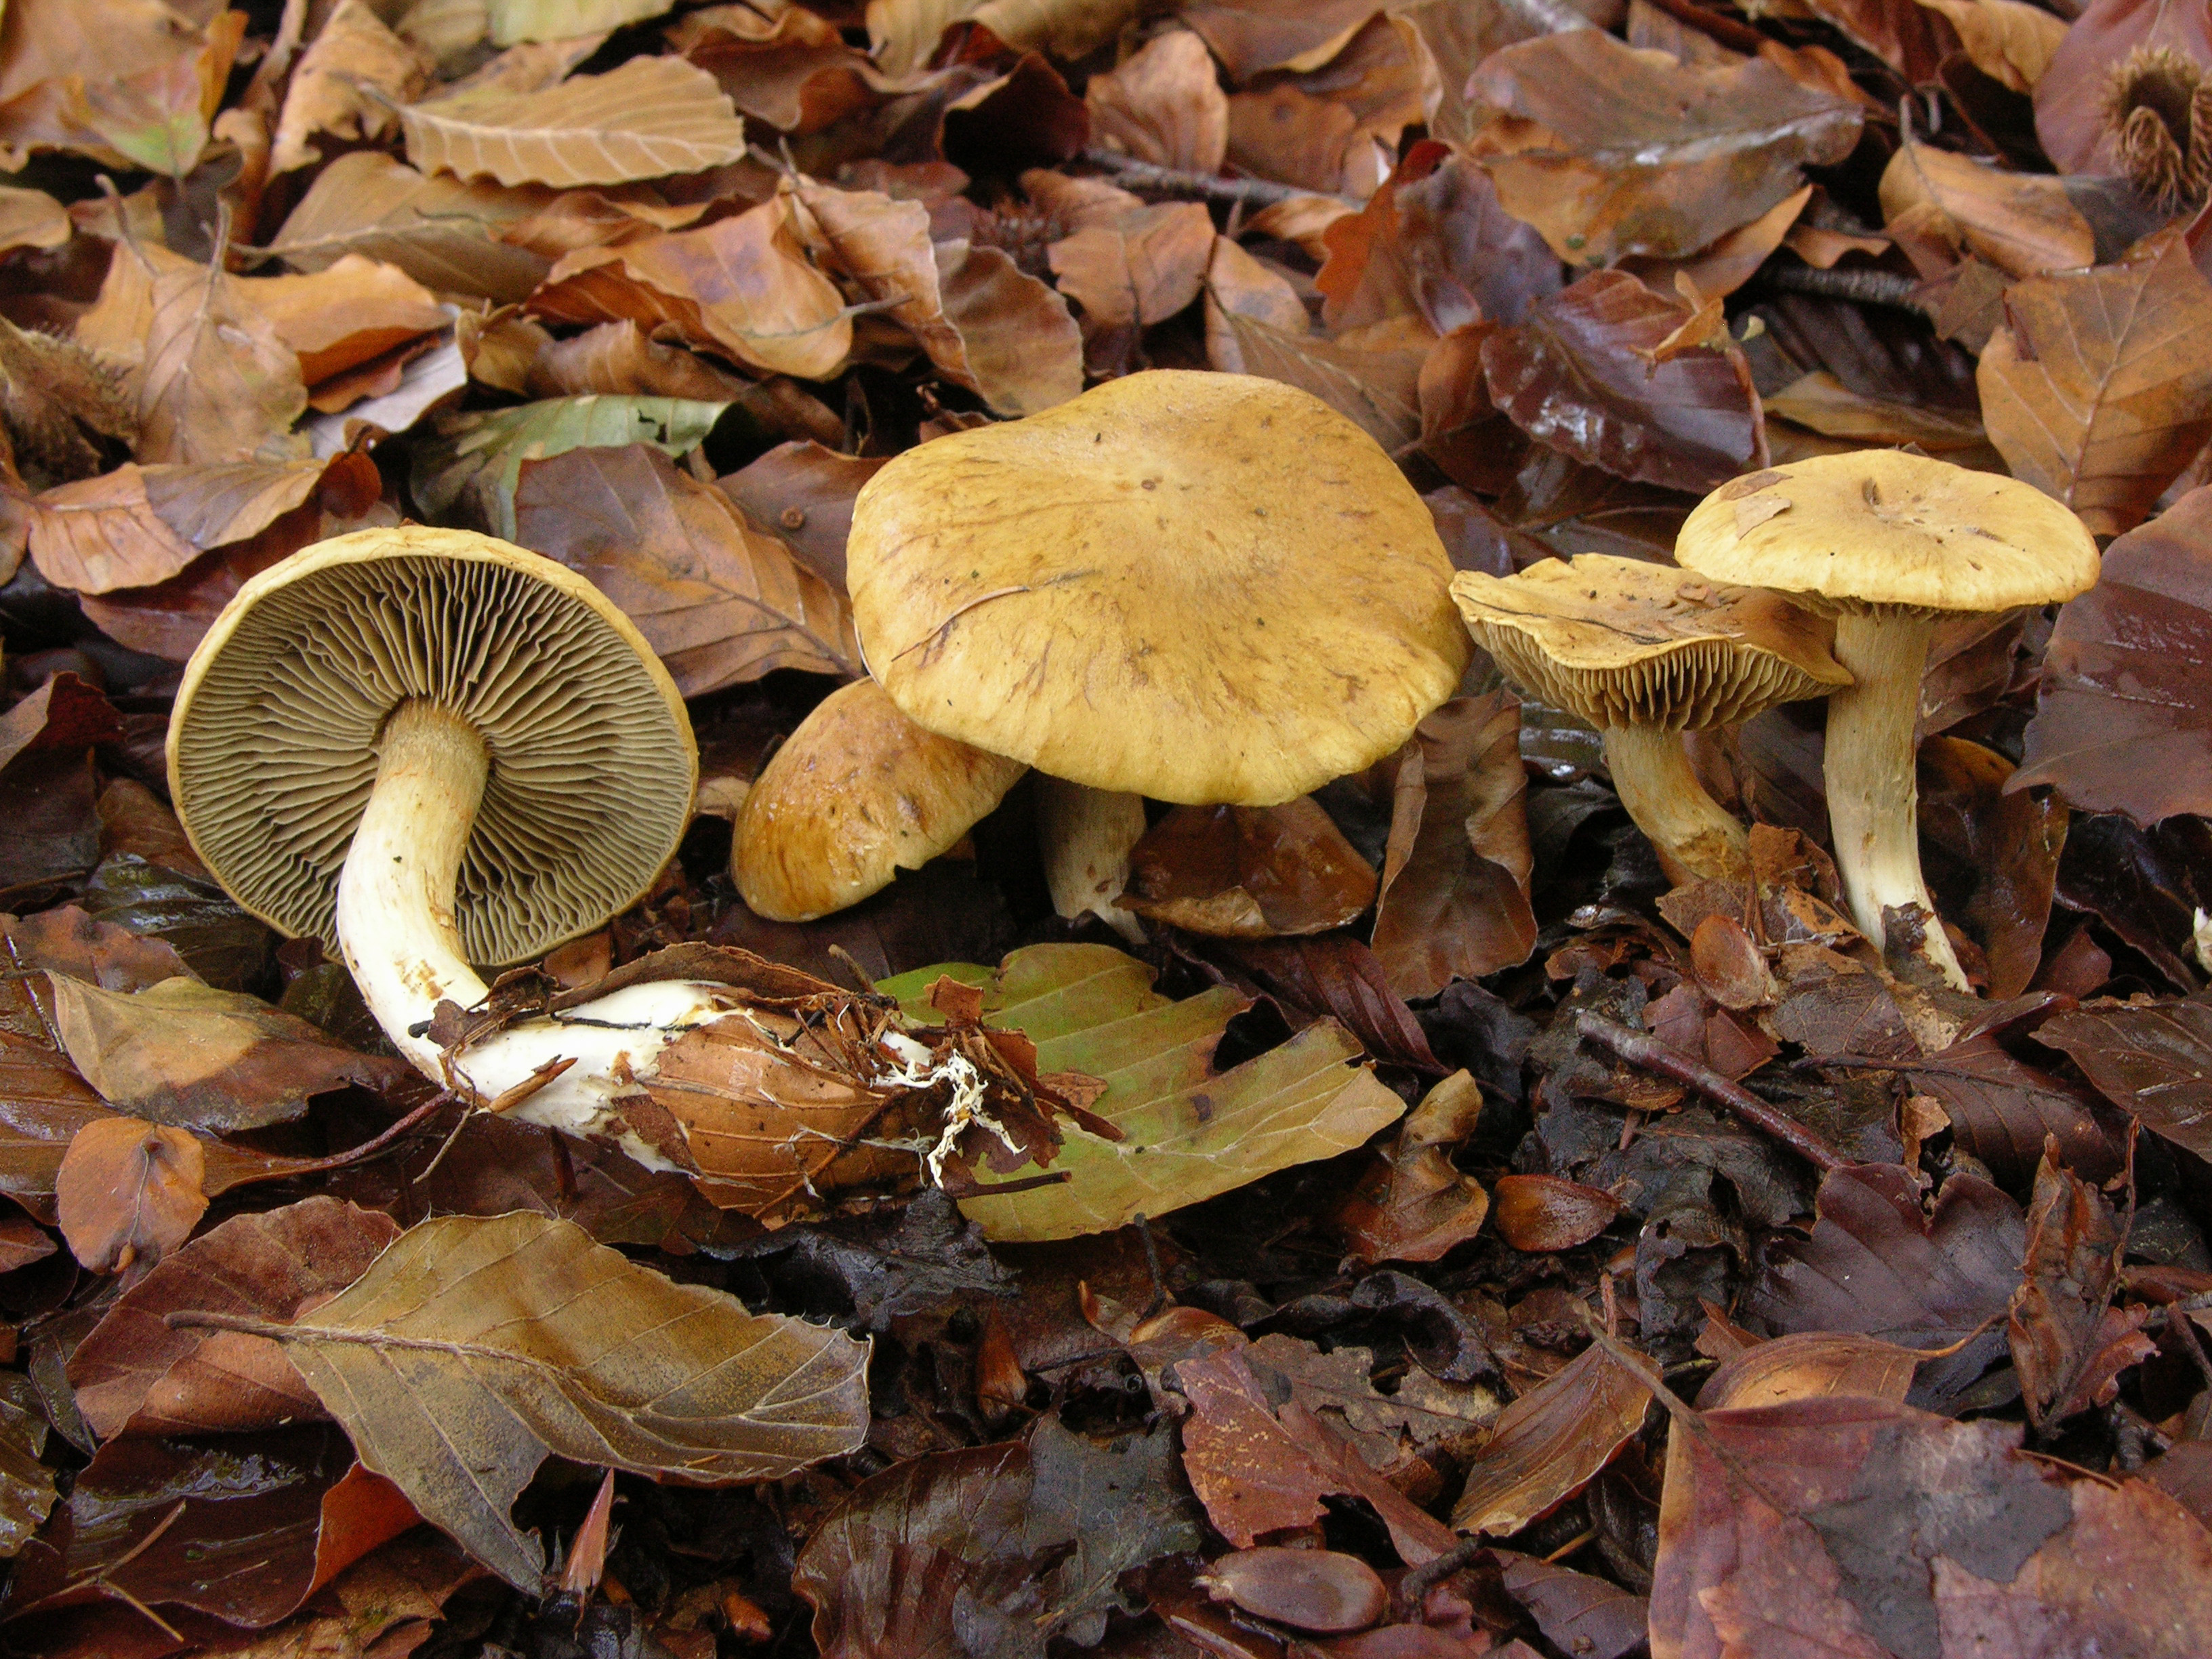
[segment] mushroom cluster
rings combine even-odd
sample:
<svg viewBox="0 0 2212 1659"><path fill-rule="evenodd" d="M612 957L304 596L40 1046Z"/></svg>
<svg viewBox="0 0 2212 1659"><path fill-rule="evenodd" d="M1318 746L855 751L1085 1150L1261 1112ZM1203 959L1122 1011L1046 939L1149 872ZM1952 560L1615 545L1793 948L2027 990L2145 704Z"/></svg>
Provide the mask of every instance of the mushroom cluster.
<svg viewBox="0 0 2212 1659"><path fill-rule="evenodd" d="M1048 868L1109 872L1054 885L1064 912L1074 915L1111 884L1112 839L1143 832L1139 796L1185 805L1273 806L1387 757L1455 689L1470 653L1448 593L1451 568L1427 508L1387 454L1359 428L1310 394L1264 378L1153 370L1116 380L1037 416L937 438L888 462L859 494L848 551L848 583L875 689L849 688L820 707L775 756L741 809L732 857L741 894L757 912L801 921L854 901L954 843L1029 766L1055 781L1048 799Z"/></svg>
<svg viewBox="0 0 2212 1659"><path fill-rule="evenodd" d="M1917 845L1916 758L1920 688L1936 621L1945 614L1994 612L2069 599L2095 582L2100 562L2094 543L2075 514L2029 484L1901 451L1865 451L1816 457L1739 477L1713 492L1688 515L1675 548L1680 569L1598 556L1540 562L1507 579L1462 574L1452 586L1470 629L1517 684L1599 728L1623 804L1650 837L1670 879L1744 878L1744 830L1698 783L1680 744L1681 731L1739 721L1779 702L1825 696L1828 703L1824 767L1836 862L1856 925L1880 948L1889 939L1887 913L1918 914L1918 939L1901 941L1958 990L1970 988L1922 878Z"/></svg>

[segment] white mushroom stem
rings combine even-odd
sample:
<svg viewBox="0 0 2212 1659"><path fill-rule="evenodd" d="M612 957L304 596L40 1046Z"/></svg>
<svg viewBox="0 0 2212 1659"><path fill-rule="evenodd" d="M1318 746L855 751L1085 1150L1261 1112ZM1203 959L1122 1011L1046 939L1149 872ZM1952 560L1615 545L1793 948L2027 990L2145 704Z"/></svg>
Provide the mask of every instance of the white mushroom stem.
<svg viewBox="0 0 2212 1659"><path fill-rule="evenodd" d="M1680 732L1656 726L1611 726L1602 732L1607 762L1622 804L1654 846L1663 872L1675 886L1708 878L1747 883L1751 876L1745 827L1711 798L1692 769Z"/></svg>
<svg viewBox="0 0 2212 1659"><path fill-rule="evenodd" d="M1875 609L1838 615L1833 654L1855 676L1854 684L1832 694L1828 702L1824 769L1835 858L1854 921L1869 941L1884 945L1884 907L1917 906L1927 914L1921 954L1957 989L1971 989L1922 878L1917 834L1916 730L1919 694L1936 619L1925 614Z"/></svg>
<svg viewBox="0 0 2212 1659"><path fill-rule="evenodd" d="M341 874L335 916L340 949L368 1007L401 1054L434 1080L447 1080L442 1050L422 1029L443 1000L469 1009L484 1000L489 988L466 960L453 915L457 880L489 772L483 738L467 721L432 702L404 703L389 719L380 744L380 770ZM526 1021L471 1046L458 1061L458 1082L488 1105L562 1059L574 1063L515 1106L510 1115L580 1135L615 1131L631 1156L655 1169L677 1167L616 1121L612 1097L635 1086L666 1042L727 1008L721 988L684 981L636 985L550 1019Z"/></svg>
<svg viewBox="0 0 2212 1659"><path fill-rule="evenodd" d="M1117 902L1129 879L1129 854L1147 829L1142 796L1097 789L1040 773L1035 775L1036 807L1040 844L1048 885L1057 915L1070 920L1094 913L1133 945L1141 945L1146 938L1141 921Z"/></svg>

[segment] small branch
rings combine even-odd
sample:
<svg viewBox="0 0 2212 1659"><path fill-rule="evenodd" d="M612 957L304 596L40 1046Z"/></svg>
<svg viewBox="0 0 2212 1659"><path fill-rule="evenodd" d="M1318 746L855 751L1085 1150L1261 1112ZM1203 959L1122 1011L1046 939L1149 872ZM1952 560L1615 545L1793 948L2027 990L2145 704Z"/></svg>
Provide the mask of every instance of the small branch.
<svg viewBox="0 0 2212 1659"><path fill-rule="evenodd" d="M1920 284L1912 278L1893 272L1863 269L1823 269L1802 264L1785 264L1771 268L1765 273L1773 287L1782 290L1911 311L1924 315L1929 314L1929 307L1919 295Z"/></svg>
<svg viewBox="0 0 2212 1659"><path fill-rule="evenodd" d="M1745 1123L1784 1145L1824 1172L1845 1167L1851 1162L1807 1127L1768 1103L1659 1040L1588 1011L1576 1014L1578 1033L1633 1066L1680 1083L1735 1115Z"/></svg>
<svg viewBox="0 0 2212 1659"><path fill-rule="evenodd" d="M1222 177L1166 167L1103 149L1091 148L1082 151L1079 160L1115 175L1117 183L1133 191L1197 198L1215 203L1270 205L1307 196L1329 197L1331 193L1305 190L1277 182L1256 179Z"/></svg>
<svg viewBox="0 0 2212 1659"><path fill-rule="evenodd" d="M1411 1624L1419 1620L1423 1601L1431 1589L1468 1566L1492 1547L1489 1540L1482 1535L1463 1538L1450 1547L1418 1565L1408 1566L1399 1580L1393 1596L1392 1618L1395 1623Z"/></svg>

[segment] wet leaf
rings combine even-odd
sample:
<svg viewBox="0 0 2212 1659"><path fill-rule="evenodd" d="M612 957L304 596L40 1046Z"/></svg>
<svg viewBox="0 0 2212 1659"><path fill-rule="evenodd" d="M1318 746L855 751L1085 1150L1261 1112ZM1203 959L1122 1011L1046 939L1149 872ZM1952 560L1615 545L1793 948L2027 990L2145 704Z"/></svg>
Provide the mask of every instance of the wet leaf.
<svg viewBox="0 0 2212 1659"><path fill-rule="evenodd" d="M300 270L320 270L349 253L393 264L434 290L477 295L507 304L526 298L551 268L546 258L500 240L501 228L541 210L550 192L530 188L513 190L422 173L380 152L362 149L341 156L321 171L270 244L270 251Z"/></svg>
<svg viewBox="0 0 2212 1659"><path fill-rule="evenodd" d="M1525 809L1526 780L1519 754L1520 706L1510 693L1500 690L1480 697L1454 699L1422 719L1401 760L1371 945L1395 990L1407 1000L1433 996L1455 978L1474 980L1525 960L1536 942L1536 923L1528 896L1533 866Z"/></svg>
<svg viewBox="0 0 2212 1659"><path fill-rule="evenodd" d="M2190 491L2165 514L2129 532L2106 549L2097 585L2063 606L2047 647L2035 716L2026 731L2024 764L2006 783L2008 790L2053 784L2068 804L2085 811L2123 811L2146 827L2178 812L2212 815L2212 599L2211 489Z"/></svg>
<svg viewBox="0 0 2212 1659"><path fill-rule="evenodd" d="M2155 1354L2156 1344L2142 1332L2149 1310L2112 1305L2127 1233L2108 1199L2051 1158L2048 1152L2039 1168L2027 1214L2027 1238L2021 1285L2013 1295L2007 1332L2031 1422L2041 1429L2115 1397L2120 1371Z"/></svg>
<svg viewBox="0 0 2212 1659"><path fill-rule="evenodd" d="M2202 1157L2212 1157L2212 1006L2195 1000L2100 1003L2055 1017L2035 1029L2036 1042L2065 1053L2115 1106L2139 1115L2147 1128Z"/></svg>
<svg viewBox="0 0 2212 1659"><path fill-rule="evenodd" d="M794 559L781 542L751 527L726 493L678 470L662 453L643 444L620 448L584 447L522 466L515 494L515 540L589 578L635 622L688 696L697 696L784 668L850 678L866 672L844 592Z"/></svg>
<svg viewBox="0 0 2212 1659"><path fill-rule="evenodd" d="M205 1156L199 1140L185 1131L129 1118L101 1117L87 1122L74 1133L55 1176L56 1206L64 1236L79 1262L95 1273L122 1272L156 1261L185 1240L207 1208Z"/></svg>
<svg viewBox="0 0 2212 1659"><path fill-rule="evenodd" d="M30 1542L52 1508L58 1495L52 1471L40 1460L51 1432L46 1420L16 1398L0 1400L0 1559L15 1559Z"/></svg>
<svg viewBox="0 0 2212 1659"><path fill-rule="evenodd" d="M0 769L25 754L77 752L121 736L121 726L115 710L106 699L72 672L64 672L53 677L0 717Z"/></svg>
<svg viewBox="0 0 2212 1659"><path fill-rule="evenodd" d="M543 1550L515 1528L508 1510L546 1455L705 1484L771 1479L858 1445L865 1425L864 1347L836 1332L778 1316L750 1315L733 1298L699 1285L678 1285L599 1245L574 1225L523 1212L495 1218L449 1218L411 1228L350 1288L280 1332L288 1356L353 1439L366 1467L388 1476L419 1510L519 1589L536 1589Z"/></svg>
<svg viewBox="0 0 2212 1659"><path fill-rule="evenodd" d="M2027 1231L2017 1206L1997 1188L1971 1175L1951 1176L1925 1215L1912 1175L1899 1166L1869 1164L1833 1170L1821 1183L1816 1224L1808 1241L1779 1244L1747 1298L1746 1307L1781 1331L1855 1332L1923 1350L1965 1341L1957 1353L1931 1360L1922 1371L1921 1389L1931 1399L1947 1401L1966 1390L2002 1349L2002 1336L1987 1326L2007 1308L2018 1285Z"/></svg>
<svg viewBox="0 0 2212 1659"><path fill-rule="evenodd" d="M516 92L492 84L407 106L398 112L410 163L426 173L443 171L465 179L489 175L505 185L537 184L559 187L614 184L697 171L729 163L744 154L744 125L711 76L677 57L641 57L603 75L581 76L542 90Z"/></svg>
<svg viewBox="0 0 2212 1659"><path fill-rule="evenodd" d="M1634 49L1595 29L1577 29L1505 47L1483 62L1469 83L1474 156L1491 173L1507 212L1540 229L1560 258L1595 265L1628 253L1686 257L1765 212L1802 185L1800 165L1840 161L1856 143L1861 118L1855 103L1804 86L1763 59L1712 69L1683 64L1667 53Z"/></svg>
<svg viewBox="0 0 2212 1659"><path fill-rule="evenodd" d="M1436 1085L1401 1123L1392 1145L1334 1218L1361 1261L1435 1261L1478 1232L1492 1204L1478 1182L1457 1170L1450 1159L1454 1150L1474 1133L1482 1109L1482 1095L1471 1074L1461 1070Z"/></svg>
<svg viewBox="0 0 2212 1659"><path fill-rule="evenodd" d="M312 1095L351 1085L386 1088L409 1073L404 1063L337 1047L320 1030L254 998L178 977L142 990L117 993L57 973L52 979L57 1031L80 1073L110 1105L155 1123L212 1131L258 1127L300 1116Z"/></svg>
<svg viewBox="0 0 2212 1659"><path fill-rule="evenodd" d="M266 1213L238 1215L169 1255L119 1297L70 1358L69 1376L79 1407L100 1437L270 1430L322 1410L278 1343L263 1336L196 1328L170 1328L162 1316L180 1308L289 1322L306 1304L329 1297L358 1279L400 1232L388 1216L320 1195Z"/></svg>
<svg viewBox="0 0 2212 1659"><path fill-rule="evenodd" d="M1450 1519L1455 1530L1477 1534L1515 1532L1559 1504L1590 1481L1641 1427L1650 1402L1650 1379L1593 1344L1560 1370L1516 1400L1500 1414L1472 1466Z"/></svg>
<svg viewBox="0 0 2212 1659"><path fill-rule="evenodd" d="M2003 304L2007 323L1983 351L1978 375L1988 434L2014 473L2072 507L2095 534L2113 535L2132 529L2212 434L2212 286L2197 269L2179 232L2165 232L2138 246L2119 264L2032 278L2008 289Z"/></svg>
<svg viewBox="0 0 2212 1659"><path fill-rule="evenodd" d="M2039 964L2067 825L2064 809L2057 801L2010 791L2011 764L1992 749L1958 738L1933 737L1919 750L1921 811L1928 840L1974 875L1971 894L1955 912L1980 944L1989 963L1988 994L1994 1000L2006 1000L2026 991Z"/></svg>
<svg viewBox="0 0 2212 1659"><path fill-rule="evenodd" d="M507 409L441 417L435 438L414 447L414 492L426 511L443 515L468 495L495 533L511 538L514 532L514 492L524 462L548 459L580 447L611 448L645 442L672 454L681 454L702 442L727 405L659 398L589 396L543 400Z"/></svg>
<svg viewBox="0 0 2212 1659"><path fill-rule="evenodd" d="M1955 1146L1986 1164L1999 1182L2017 1191L2033 1180L2046 1138L2055 1138L2064 1164L2087 1179L2103 1180L2119 1171L2124 1158L2115 1136L2100 1121L2091 1091L2019 1060L1993 1036L1979 1034L1929 1055L1909 1073L1913 1088L1937 1100L1950 1121Z"/></svg>
<svg viewBox="0 0 2212 1659"><path fill-rule="evenodd" d="M1120 902L1139 915L1206 935L1232 938L1263 938L1319 933L1342 925L1364 912L1375 897L1376 875L1310 797L1303 796L1278 807L1177 806L1149 830L1130 852L1130 884Z"/></svg>
<svg viewBox="0 0 2212 1659"><path fill-rule="evenodd" d="M628 319L744 365L808 378L825 378L841 368L853 346L852 317L835 285L807 260L791 225L792 207L780 198L702 228L672 233L615 247L583 247L562 257L530 301L532 312L551 320L591 324Z"/></svg>
<svg viewBox="0 0 2212 1659"><path fill-rule="evenodd" d="M1109 1611L1137 1611L1116 1587L1121 1574L1200 1542L1194 1507L1176 1480L1173 1431L1164 1425L1109 1446L1071 1432L1047 1416L1026 1442L941 1452L910 1460L863 1483L811 1539L794 1571L793 1587L816 1608L812 1636L823 1654L844 1659L907 1659L907 1656L985 1653L1041 1659L1054 1636L1090 1647L1104 1634Z"/></svg>
<svg viewBox="0 0 2212 1659"><path fill-rule="evenodd" d="M1377 1573L1358 1557L1326 1550L1262 1547L1232 1553L1211 1562L1198 1582L1213 1599L1231 1601L1248 1613L1307 1631L1321 1632L1358 1632L1381 1622L1389 1605L1389 1593Z"/></svg>
<svg viewBox="0 0 2212 1659"><path fill-rule="evenodd" d="M1620 1200L1608 1193L1550 1175L1510 1175L1499 1177L1493 1188L1496 1230L1516 1249L1532 1252L1559 1251L1580 1245L1600 1235L1623 1207Z"/></svg>
<svg viewBox="0 0 2212 1659"><path fill-rule="evenodd" d="M996 971L963 963L925 969L878 985L923 1015L927 988L945 974L982 989L988 1024L1024 1034L1036 1042L1040 1072L1076 1072L1109 1085L1089 1109L1113 1122L1125 1138L1113 1143L1071 1127L1050 1168L1068 1171L1068 1182L1004 1197L969 1199L961 1206L994 1242L1036 1241L1112 1230L1139 1212L1153 1218L1253 1181L1271 1171L1348 1150L1403 1114L1403 1104L1366 1069L1350 1066L1359 1048L1334 1021L1320 1021L1270 1051L1217 1073L1208 1060L1228 1020L1246 1006L1245 1000L1221 988L1174 1003L1150 989L1153 969L1107 946L1042 945L1016 951Z"/></svg>
<svg viewBox="0 0 2212 1659"><path fill-rule="evenodd" d="M1740 351L1698 349L1661 362L1647 362L1637 350L1654 351L1690 314L1679 301L1662 299L1625 272L1601 270L1536 303L1521 326L1492 333L1482 343L1482 360L1492 400L1516 424L1544 445L1625 477L1682 489L1709 489L1748 467L1765 465L1765 448L1758 398Z"/></svg>

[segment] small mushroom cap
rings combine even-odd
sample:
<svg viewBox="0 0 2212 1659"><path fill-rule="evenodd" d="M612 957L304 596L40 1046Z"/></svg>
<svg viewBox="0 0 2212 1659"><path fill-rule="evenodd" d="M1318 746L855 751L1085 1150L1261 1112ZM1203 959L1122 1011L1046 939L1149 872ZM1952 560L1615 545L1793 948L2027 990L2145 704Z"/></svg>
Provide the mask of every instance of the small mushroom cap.
<svg viewBox="0 0 2212 1659"><path fill-rule="evenodd" d="M1677 541L1679 563L1720 581L1760 585L1839 609L1896 607L1924 611L1990 612L2066 599L2094 585L2100 563L2094 541L2073 512L2027 483L1897 450L1869 450L1809 458L1739 477L1713 491L1689 514Z"/></svg>
<svg viewBox="0 0 2212 1659"><path fill-rule="evenodd" d="M848 550L848 577L859 630L876 678L918 724L1084 785L1189 804L1277 805L1392 753L1424 715L1452 694L1470 653L1447 592L1451 569L1425 505L1371 438L1312 395L1268 380L1212 373L1156 371L1127 375L1036 416L935 439L890 461L859 494Z"/></svg>
<svg viewBox="0 0 2212 1659"><path fill-rule="evenodd" d="M866 679L841 687L817 707L777 750L748 793L736 821L732 864L740 893L751 910L772 921L805 921L844 908L888 885L900 869L918 869L951 846L995 806L1026 769L1022 763L926 731L907 719L878 684Z"/></svg>
<svg viewBox="0 0 2212 1659"><path fill-rule="evenodd" d="M241 906L286 934L316 936L332 947L337 878L380 767L376 745L387 716L405 700L431 700L470 720L486 743L490 762L485 792L459 877L453 918L468 959L490 966L529 958L599 925L641 896L672 854L690 818L697 763L688 715L674 683L632 623L588 582L558 564L502 541L462 531L411 526L356 532L304 549L251 580L225 608L188 663L172 719L167 754L173 801L196 851Z"/></svg>
<svg viewBox="0 0 2212 1659"><path fill-rule="evenodd" d="M1567 560L1543 560L1507 579L1462 572L1451 589L1471 632L1517 684L1601 729L1626 726L1695 730L1743 720L1779 703L1820 696L1852 680L1829 653L1833 626L1763 589L1719 586L1680 569L1616 556L1587 554Z"/></svg>

